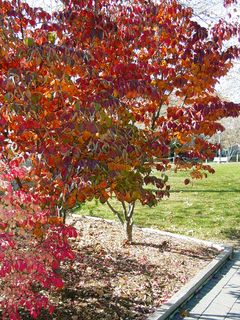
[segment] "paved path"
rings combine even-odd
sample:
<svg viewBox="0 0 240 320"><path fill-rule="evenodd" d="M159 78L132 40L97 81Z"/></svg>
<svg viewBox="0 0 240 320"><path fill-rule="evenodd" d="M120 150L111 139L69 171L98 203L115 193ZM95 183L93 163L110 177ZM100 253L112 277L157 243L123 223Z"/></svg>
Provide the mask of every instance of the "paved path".
<svg viewBox="0 0 240 320"><path fill-rule="evenodd" d="M234 254L233 260L229 260L213 277L182 309L182 311L174 315L171 319L176 320L184 319L185 320L195 320L199 319L204 320L240 320L240 250Z"/></svg>

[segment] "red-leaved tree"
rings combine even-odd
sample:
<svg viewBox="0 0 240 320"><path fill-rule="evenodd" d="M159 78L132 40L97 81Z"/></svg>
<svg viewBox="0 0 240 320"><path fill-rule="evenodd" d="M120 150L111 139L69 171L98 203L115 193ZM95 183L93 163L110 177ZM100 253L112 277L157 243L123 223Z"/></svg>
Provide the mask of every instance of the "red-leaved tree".
<svg viewBox="0 0 240 320"><path fill-rule="evenodd" d="M7 154L9 143L20 154L31 163L31 187L42 196L47 195L50 208L58 208L60 215L65 215L66 210L73 208L76 203L97 197L104 203L113 195L123 204L123 220L127 220L127 227L131 230L134 204L137 199L144 204L152 205L169 193L164 173L169 167L169 154L174 151L176 167L193 168L192 177L201 177L200 168L211 169L201 165L203 160L213 155L217 147L209 144L204 137L224 128L215 121L225 116L236 116L239 111L239 105L222 102L214 93L214 87L219 78L225 75L232 66L231 60L239 55L238 47L225 48L221 40L229 38L233 33L220 31L217 25L210 32L191 20L193 10L181 7L176 1L166 1L158 3L139 1L132 3L127 1L116 5L107 1L63 1L64 9L51 15L39 9L32 9L25 3L11 1L3 11L2 60L2 121L7 127L3 134L2 143ZM147 184L152 184L160 190L154 192L143 187ZM155 168L163 173L161 179L151 173Z"/></svg>
<svg viewBox="0 0 240 320"><path fill-rule="evenodd" d="M32 193L21 188L17 184L16 179L24 181L28 175L20 159L8 161L2 157L0 160L0 187L1 191L0 234L0 287L1 293L0 306L3 318L20 319L19 311L22 310L28 311L33 318L37 317L43 309L47 309L51 314L55 308L49 301L48 297L51 290L55 288L62 288L64 284L62 279L58 271L61 262L67 259L73 259L74 255L68 242L69 237L76 237L76 232L73 227L64 225L61 220L48 209L42 209L43 200L36 193Z"/></svg>
<svg viewBox="0 0 240 320"><path fill-rule="evenodd" d="M22 287L26 289L23 299L17 289L10 291L16 295L12 303L16 309L9 308L6 298L3 302L6 312L11 309L16 315L19 305L31 311L40 294L34 290L35 284L45 289L60 285L62 281L54 274L54 268L61 260L72 257L67 238L75 235L75 231L63 224L67 211L75 207L77 203L99 198L102 203L106 202L126 228L128 241L132 242L133 215L136 201L151 206L170 193L166 174L170 167L170 155L175 154L175 169L191 169L192 178L204 177L204 171L213 172L210 166L204 165L204 160L213 156L217 148L205 138L224 128L217 121L224 117L239 115L240 108L238 104L221 101L214 92L215 83L232 68L232 61L239 56L239 48L235 46L225 47L223 42L238 33L237 28L222 21L215 25L212 30L207 30L192 20L192 9L183 7L174 0L154 2L150 0L124 1L112 2L108 0L91 1L77 0L63 1L62 9L50 15L41 9L33 8L19 0L0 1L0 85L0 143L2 164L3 198L1 220L6 253L1 258L0 267L7 265L15 272L2 273L1 277L13 288L15 279L19 276ZM43 278L34 271L33 283L28 276L37 264L42 266ZM122 205L122 212L117 211L111 204L111 197L116 197ZM47 307L46 294L39 307L34 309L35 318L42 307ZM29 259L24 248L31 245L33 249ZM19 251L20 262L14 264L14 257ZM59 253L55 262L56 249ZM32 305L25 301L33 301Z"/></svg>

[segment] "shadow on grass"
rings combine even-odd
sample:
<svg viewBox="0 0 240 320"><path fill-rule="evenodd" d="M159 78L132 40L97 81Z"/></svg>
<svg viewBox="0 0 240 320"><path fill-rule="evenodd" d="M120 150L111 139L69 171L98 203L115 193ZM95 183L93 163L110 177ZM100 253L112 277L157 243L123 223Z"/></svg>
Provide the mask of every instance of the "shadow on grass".
<svg viewBox="0 0 240 320"><path fill-rule="evenodd" d="M240 229L234 228L230 227L232 228L227 228L222 230L221 233L222 234L227 238L231 240L238 241L240 245Z"/></svg>
<svg viewBox="0 0 240 320"><path fill-rule="evenodd" d="M202 193L240 193L240 189L229 189L231 190L221 189L218 190L214 189L193 189L189 190L183 189L179 189L177 190L170 190L170 193L176 193L180 192L187 193L197 193L195 192Z"/></svg>

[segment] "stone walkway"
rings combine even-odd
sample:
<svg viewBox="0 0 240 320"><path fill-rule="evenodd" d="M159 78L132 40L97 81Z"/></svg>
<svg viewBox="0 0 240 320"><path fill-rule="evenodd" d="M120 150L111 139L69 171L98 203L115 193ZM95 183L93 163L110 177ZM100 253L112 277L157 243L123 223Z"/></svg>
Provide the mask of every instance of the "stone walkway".
<svg viewBox="0 0 240 320"><path fill-rule="evenodd" d="M240 251L236 251L233 257L233 260L229 260L212 278L193 298L189 300L185 306L176 314L169 319L174 320L195 320L199 319L204 320L240 320Z"/></svg>

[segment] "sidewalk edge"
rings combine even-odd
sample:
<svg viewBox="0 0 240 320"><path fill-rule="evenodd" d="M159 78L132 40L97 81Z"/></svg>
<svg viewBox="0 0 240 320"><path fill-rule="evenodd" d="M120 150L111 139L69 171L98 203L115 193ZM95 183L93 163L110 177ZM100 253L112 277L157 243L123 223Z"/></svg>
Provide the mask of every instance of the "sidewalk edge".
<svg viewBox="0 0 240 320"><path fill-rule="evenodd" d="M223 253L220 254L212 261L202 270L189 282L176 293L171 299L156 310L153 314L146 318L146 320L165 320L177 310L179 306L180 306L186 301L214 274L226 261L232 255L233 251L232 246L224 247Z"/></svg>

